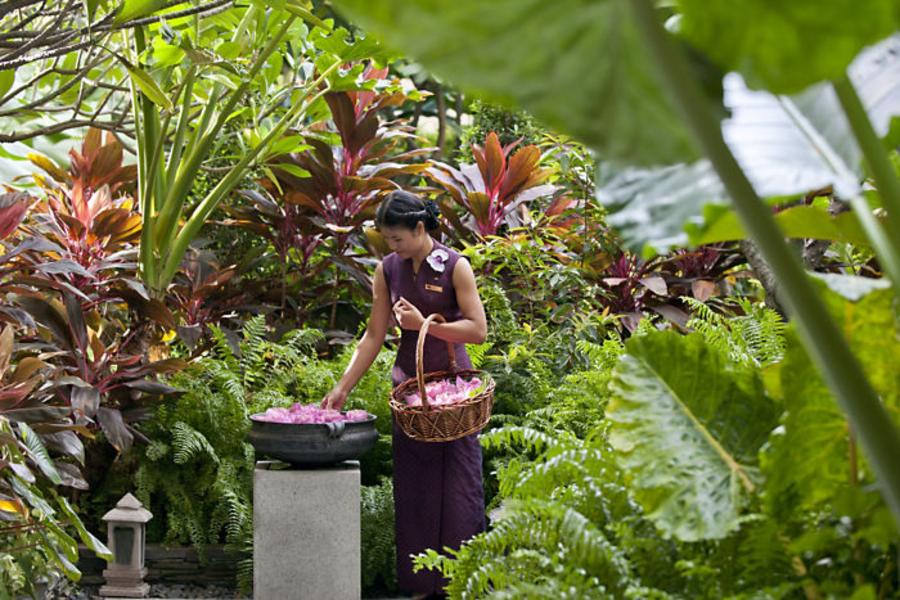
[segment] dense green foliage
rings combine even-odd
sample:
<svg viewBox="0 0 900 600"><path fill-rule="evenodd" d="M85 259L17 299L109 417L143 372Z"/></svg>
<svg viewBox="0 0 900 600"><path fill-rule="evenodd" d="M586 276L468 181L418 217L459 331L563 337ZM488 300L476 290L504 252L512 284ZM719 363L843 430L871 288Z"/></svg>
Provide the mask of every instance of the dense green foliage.
<svg viewBox="0 0 900 600"><path fill-rule="evenodd" d="M810 387L810 374L799 370L794 356L805 356L792 334L786 337L777 314L744 301L734 308L742 312L720 314L704 306L693 320L698 331L685 336L644 326L629 342L579 343L590 367L569 374L551 393L547 406L528 412L520 425L502 427L483 435L482 442L497 467L498 487L490 530L445 556L431 550L418 559L423 568L439 568L451 578L450 597L567 598L655 597L659 598L848 597L855 590L885 599L898 592L891 565L897 560L897 531L884 504L862 478L847 479L852 467L845 428L836 433L845 445L824 462L822 438L836 409L821 410L833 401L820 389L803 394L797 386ZM785 475L821 476L826 465L833 465L835 480L786 482ZM784 402L818 405L819 410L796 415ZM823 492L797 497L788 491L811 490L815 484ZM652 375L635 376L642 369L652 369ZM760 377L759 364L771 367ZM733 397L726 406L714 404Z"/></svg>
<svg viewBox="0 0 900 600"><path fill-rule="evenodd" d="M298 1L178 6L149 1L67 3L24 0L0 15L0 143L0 184L0 597L32 592L60 575L77 581L77 539L104 557L100 517L124 492L133 491L154 513L149 540L206 548L223 542L234 553L236 580L246 590L252 581L252 448L246 441L250 414L275 406L318 402L346 368L369 308L373 268L388 249L371 221L378 201L391 189L410 189L440 203L442 239L470 259L488 316L490 336L468 353L497 382L493 419L482 437L490 528L453 553L431 548L418 563L449 575L452 598L889 598L899 595L898 562L900 378L897 291L900 280L900 162L896 148L900 95L896 3L878 0L862 12L852 2L699 2L475 0L334 1L337 9L410 56L399 61L371 35L333 17L331 3ZM346 405L376 414L379 440L362 461L362 580L366 593L396 593L389 373L397 340L393 333ZM408 121L438 114L438 148L430 148ZM460 149L445 162L436 160L448 147L448 104L460 129Z"/></svg>

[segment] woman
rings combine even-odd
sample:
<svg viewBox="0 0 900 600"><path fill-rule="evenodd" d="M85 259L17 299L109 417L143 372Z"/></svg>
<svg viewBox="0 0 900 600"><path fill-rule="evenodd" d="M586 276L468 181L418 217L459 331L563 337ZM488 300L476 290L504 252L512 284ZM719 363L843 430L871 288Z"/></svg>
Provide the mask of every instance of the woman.
<svg viewBox="0 0 900 600"><path fill-rule="evenodd" d="M371 365L382 347L392 316L403 332L392 374L394 387L416 375L415 354L418 334L425 317L439 312L448 322L430 324L424 348L424 370L428 372L449 369L447 342L453 343L459 368L472 368L463 344L484 342L487 329L486 318L470 264L456 252L433 239L429 233L438 229L438 208L432 201L424 202L414 194L396 190L383 201L376 213L376 224L392 251L375 270L371 316L366 331L341 379L323 400L323 407L341 408L351 390ZM443 597L442 591L447 582L440 574L426 570L413 574L411 556L430 548L440 551L446 546L456 549L460 544L485 529L481 449L476 433L451 442L418 442L405 435L394 419L393 428L393 451L397 581L402 590L416 594L415 598Z"/></svg>

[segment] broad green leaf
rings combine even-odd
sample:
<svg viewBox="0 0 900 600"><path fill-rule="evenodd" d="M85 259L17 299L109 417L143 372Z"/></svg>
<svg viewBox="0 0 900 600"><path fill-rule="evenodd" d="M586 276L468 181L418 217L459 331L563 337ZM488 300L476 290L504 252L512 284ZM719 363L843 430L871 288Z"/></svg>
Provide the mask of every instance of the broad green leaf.
<svg viewBox="0 0 900 600"><path fill-rule="evenodd" d="M34 486L28 484L17 477L12 477L9 481L15 494L25 500L26 505L30 507L33 515L39 518L51 517L55 515L56 511L44 498L39 490Z"/></svg>
<svg viewBox="0 0 900 600"><path fill-rule="evenodd" d="M895 34L886 40L866 49L855 59L849 70L851 80L866 108L870 120L877 135L887 141L899 134L900 120L900 74L900 34ZM894 148L898 145L896 141L888 147Z"/></svg>
<svg viewBox="0 0 900 600"><path fill-rule="evenodd" d="M48 479L55 484L59 485L61 482L61 478L53 462L38 435L23 421L18 424L21 439L25 447L28 456Z"/></svg>
<svg viewBox="0 0 900 600"><path fill-rule="evenodd" d="M66 532L52 519L48 519L42 523L50 532L57 548L62 551L69 560L74 562L78 560L78 546L77 541Z"/></svg>
<svg viewBox="0 0 900 600"><path fill-rule="evenodd" d="M297 153L313 148L304 142L303 136L287 136L276 141L269 146L268 151L268 155L273 156L284 154Z"/></svg>
<svg viewBox="0 0 900 600"><path fill-rule="evenodd" d="M809 507L835 498L850 485L849 423L796 336L792 334L784 361L780 368L782 390L786 411L780 428L774 433L763 456L763 468L767 479L766 500L774 514L782 516L799 507ZM849 276L832 276L816 279L832 315L836 320L896 424L900 427L900 371L896 364L900 351L900 331L892 310L893 294L889 286L876 285ZM871 475L858 449L860 481L871 480Z"/></svg>
<svg viewBox="0 0 900 600"><path fill-rule="evenodd" d="M830 86L820 85L795 96L787 97L749 90L739 75L731 74L725 78L725 104L732 114L722 125L724 138L759 196L766 198L801 194L831 186L844 198L859 192L862 176L860 152ZM739 239L736 216L732 216L717 225L704 218L709 214L722 218L724 212L717 207L727 205L727 194L709 162L705 160L693 164L647 169L632 168L618 171L601 164L597 179L597 197L610 210L609 223L617 228L630 248L649 254L664 252L672 247L687 244L686 227L691 233L691 243L704 243L717 239ZM892 114L900 114L900 40L896 36L864 52L852 65L850 74L878 132L887 136ZM834 224L838 231L833 239L861 242L858 224L852 216L840 216ZM714 226L721 230L705 234Z"/></svg>
<svg viewBox="0 0 900 600"><path fill-rule="evenodd" d="M792 0L788 2L771 2L767 0L733 0L729 2L710 2L702 0L676 0L681 13L680 31L683 36L726 70L741 72L752 87L767 89L776 93L796 93L816 82L836 79L843 75L848 65L863 48L887 37L897 29L894 0L870 0L863 11L855 0Z"/></svg>
<svg viewBox="0 0 900 600"><path fill-rule="evenodd" d="M67 577L73 581L79 581L81 577L81 572L73 562L66 556L66 552L58 547L58 537L55 532L51 522L48 520L43 522L49 531L41 531L41 535L46 542L41 546L59 566Z"/></svg>
<svg viewBox="0 0 900 600"><path fill-rule="evenodd" d="M722 538L738 528L740 512L757 486L756 465L758 452L778 419L774 403L766 396L757 373L750 368L730 363L698 334L683 336L671 330L631 338L613 373L607 415L611 422L610 442L617 451L620 464L629 473L636 496L651 520L668 535L687 541Z"/></svg>
<svg viewBox="0 0 900 600"><path fill-rule="evenodd" d="M336 0L335 5L353 21L407 55L415 58L437 75L491 101L506 105L518 104L554 129L574 136L599 151L603 158L641 164L669 164L697 158L697 151L661 83L634 25L628 0L604 0L589 2L582 0L496 0L488 3L475 0Z"/></svg>
<svg viewBox="0 0 900 600"><path fill-rule="evenodd" d="M153 37L152 46L153 64L158 67L164 68L180 64L186 55L185 51L177 46L168 43L160 36Z"/></svg>
<svg viewBox="0 0 900 600"><path fill-rule="evenodd" d="M857 276L832 273L811 273L811 275L819 279L826 284L831 291L848 300L855 302L860 300L869 294L878 290L890 289L891 285L890 281L886 279L875 279Z"/></svg>
<svg viewBox="0 0 900 600"><path fill-rule="evenodd" d="M836 216L832 215L824 208L807 205L790 207L776 214L775 219L785 236L789 238L805 238L845 242L867 247L870 243L854 213L845 211ZM702 227L686 226L691 244L701 245L725 241L745 239L746 235L735 212L724 208L719 211L705 209L706 220Z"/></svg>
<svg viewBox="0 0 900 600"><path fill-rule="evenodd" d="M267 154L270 156L277 156L283 154L294 154L308 150L312 148L309 144L305 143L304 138L298 135L293 135L282 139L270 145Z"/></svg>
<svg viewBox="0 0 900 600"><path fill-rule="evenodd" d="M73 508L65 497L57 495L58 504L63 511L68 517L69 523L73 525L78 533L81 540L88 548L95 552L98 557L111 561L113 556L109 548L89 531L86 528L84 524Z"/></svg>
<svg viewBox="0 0 900 600"><path fill-rule="evenodd" d="M687 224L699 229L703 222L702 214L704 205L726 205L727 199L722 184L709 162L705 160L689 165L676 165L654 168L633 168L617 171L605 163L599 166L596 181L597 198L609 212L607 221L622 237L625 244L635 251L642 251L645 256L665 252L673 246L686 245L687 237L684 231Z"/></svg>
<svg viewBox="0 0 900 600"><path fill-rule="evenodd" d="M296 165L288 163L280 163L276 165L278 166L273 165L273 168L287 172L289 174L299 178L307 178L311 176L310 172Z"/></svg>
<svg viewBox="0 0 900 600"><path fill-rule="evenodd" d="M125 0L121 9L115 17L114 24L120 24L135 19L148 16L159 10L166 5L166 0Z"/></svg>
<svg viewBox="0 0 900 600"><path fill-rule="evenodd" d="M236 59L242 53L242 47L240 43L231 41L224 41L216 47L216 52L223 58L230 60Z"/></svg>
<svg viewBox="0 0 900 600"><path fill-rule="evenodd" d="M308 41L320 50L333 55L347 62L369 59L374 59L383 63L393 57L382 47L377 40L369 36L361 36L350 39L348 30L341 28L331 30L320 27L315 27L308 36Z"/></svg>

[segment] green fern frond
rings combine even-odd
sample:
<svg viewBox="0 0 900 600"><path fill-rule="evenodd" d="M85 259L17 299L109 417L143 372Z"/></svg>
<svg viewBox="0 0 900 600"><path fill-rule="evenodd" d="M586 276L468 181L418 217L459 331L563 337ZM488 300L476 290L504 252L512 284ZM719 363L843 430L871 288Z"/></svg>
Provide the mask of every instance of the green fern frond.
<svg viewBox="0 0 900 600"><path fill-rule="evenodd" d="M730 310L729 314L720 314L707 304L689 296L681 299L691 308L693 315L686 325L702 335L711 347L727 356L733 361L743 364L762 367L772 364L782 359L786 348L785 333L786 324L778 313L761 305L754 304L745 298L740 298L734 303L725 305L725 310ZM740 315L728 307L738 308Z"/></svg>
<svg viewBox="0 0 900 600"><path fill-rule="evenodd" d="M540 452L563 443L563 440L528 427L505 427L500 429L492 430L481 435L480 440L483 447L487 449L503 449L520 448Z"/></svg>
<svg viewBox="0 0 900 600"><path fill-rule="evenodd" d="M496 523L492 530L469 540L455 554L455 560L436 557L434 553L416 557L416 565L440 569L451 580L446 592L452 597L476 598L519 584L537 581L549 582L560 578L560 572L553 567L561 562L567 565L566 572L583 573L585 579L593 578L613 594L620 594L634 580L627 559L590 520L577 511L548 502L532 500L511 502L508 507L509 515Z"/></svg>
<svg viewBox="0 0 900 600"><path fill-rule="evenodd" d="M172 435L172 440L174 451L174 462L179 465L183 464L200 455L204 455L210 458L215 463L219 464L219 458L215 450L209 443L206 437L201 433L186 423L180 421L173 424Z"/></svg>
<svg viewBox="0 0 900 600"><path fill-rule="evenodd" d="M146 447L145 455L149 460L154 461L160 460L162 458L169 452L169 446L163 442L158 440L154 440Z"/></svg>
<svg viewBox="0 0 900 600"><path fill-rule="evenodd" d="M474 369L480 369L484 365L486 357L494 344L491 342L486 342L479 344L466 344L466 350Z"/></svg>
<svg viewBox="0 0 900 600"><path fill-rule="evenodd" d="M214 358L227 364L228 368L233 371L239 372L240 364L225 334L219 326L215 325L211 325L210 330L212 338L211 353Z"/></svg>
<svg viewBox="0 0 900 600"><path fill-rule="evenodd" d="M320 330L303 328L292 330L285 334L281 340L281 344L293 348L302 355L311 356L314 352L317 345L325 339L324 335Z"/></svg>

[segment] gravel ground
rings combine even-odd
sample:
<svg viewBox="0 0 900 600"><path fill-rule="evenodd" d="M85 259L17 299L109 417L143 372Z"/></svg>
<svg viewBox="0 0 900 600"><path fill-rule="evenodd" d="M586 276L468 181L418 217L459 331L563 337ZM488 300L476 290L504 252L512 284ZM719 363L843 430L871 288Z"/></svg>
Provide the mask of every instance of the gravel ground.
<svg viewBox="0 0 900 600"><path fill-rule="evenodd" d="M152 584L148 600L159 599L202 599L225 598L243 600L252 598L252 596L240 594L232 588L213 586L203 586L180 584ZM70 585L65 590L61 589L46 597L47 599L60 600L99 600L99 586L84 586ZM401 597L385 597L373 598L369 600L408 600L407 596Z"/></svg>
<svg viewBox="0 0 900 600"><path fill-rule="evenodd" d="M151 584L148 600L163 599L217 599L252 600L252 595L242 594L233 588L222 586L205 586L186 584ZM52 591L44 595L42 600L100 600L99 591L100 585L77 584L63 578L55 582L51 587ZM371 596L364 596L364 600L408 600L409 596L382 593Z"/></svg>
<svg viewBox="0 0 900 600"><path fill-rule="evenodd" d="M253 598L249 595L241 594L232 588L216 586L203 586L184 584L151 584L149 598L160 598L205 599L222 598L242 600ZM95 585L71 585L58 589L45 597L49 600L95 600L99 598L99 586Z"/></svg>

